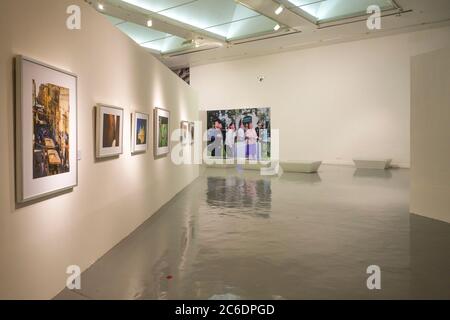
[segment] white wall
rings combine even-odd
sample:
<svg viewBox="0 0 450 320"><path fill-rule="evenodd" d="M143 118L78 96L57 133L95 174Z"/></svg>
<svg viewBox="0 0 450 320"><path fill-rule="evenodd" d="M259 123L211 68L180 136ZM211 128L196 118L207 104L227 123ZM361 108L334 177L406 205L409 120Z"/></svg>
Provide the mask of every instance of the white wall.
<svg viewBox="0 0 450 320"><path fill-rule="evenodd" d="M178 128L180 120L198 120L197 96L194 91L163 65L115 28L106 20L81 0L1 0L0 5L0 142L2 148L0 155L0 294L0 298L19 298L42 299L51 298L65 287L67 265L77 264L84 270L147 219L159 208L198 176L198 166L174 166L169 158L154 160L152 148L144 155L130 156L130 143L124 143L124 153L119 159L95 162L94 143L94 120L93 107L97 102L120 106L125 109L124 141L130 141L129 115L134 109L151 114L153 107L165 107L171 111L171 128ZM79 163L79 186L72 192L21 208L16 208L14 194L14 148L13 57L17 54L22 54L78 74L78 129L79 147L82 151L82 159ZM79 4L82 9L82 30L70 32L65 26L67 16L66 9L69 4Z"/></svg>
<svg viewBox="0 0 450 320"><path fill-rule="evenodd" d="M412 158L411 175L411 212L428 217L445 221L450 223L450 47L412 58L411 105L411 154Z"/></svg>
<svg viewBox="0 0 450 320"><path fill-rule="evenodd" d="M321 47L266 56L198 66L191 68L191 84L199 93L201 109L253 107L272 107L272 127L280 130L280 156L282 160L318 159L330 163L351 164L354 157L394 158L394 164L406 167L410 166L410 56L425 52L450 44L450 28L443 28ZM261 84L257 80L258 75L266 79Z"/></svg>

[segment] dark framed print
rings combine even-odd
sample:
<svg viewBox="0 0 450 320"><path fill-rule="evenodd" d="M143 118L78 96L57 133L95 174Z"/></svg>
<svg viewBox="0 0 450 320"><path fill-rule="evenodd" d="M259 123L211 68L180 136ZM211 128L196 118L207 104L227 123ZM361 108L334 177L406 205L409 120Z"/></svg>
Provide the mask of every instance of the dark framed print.
<svg viewBox="0 0 450 320"><path fill-rule="evenodd" d="M123 153L123 134L124 112L123 108L101 104L96 105L96 157L101 158L117 156Z"/></svg>
<svg viewBox="0 0 450 320"><path fill-rule="evenodd" d="M189 139L189 125L190 125L188 121L181 121L180 126L180 141L182 145L186 145L188 143Z"/></svg>
<svg viewBox="0 0 450 320"><path fill-rule="evenodd" d="M190 142L192 144L194 143L195 137L195 122L190 122L189 126Z"/></svg>

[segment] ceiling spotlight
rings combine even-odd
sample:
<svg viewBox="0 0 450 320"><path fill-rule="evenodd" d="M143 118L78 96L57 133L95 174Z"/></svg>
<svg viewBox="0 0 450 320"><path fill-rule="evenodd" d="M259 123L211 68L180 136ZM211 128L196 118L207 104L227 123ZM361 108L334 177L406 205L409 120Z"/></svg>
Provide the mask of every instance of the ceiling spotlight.
<svg viewBox="0 0 450 320"><path fill-rule="evenodd" d="M275 10L275 14L278 15L282 13L284 9L283 5L281 5Z"/></svg>
<svg viewBox="0 0 450 320"><path fill-rule="evenodd" d="M104 10L104 5L100 3L98 5L98 9L100 10Z"/></svg>
<svg viewBox="0 0 450 320"><path fill-rule="evenodd" d="M151 19L147 21L147 25L148 27L152 27L153 23Z"/></svg>
<svg viewBox="0 0 450 320"><path fill-rule="evenodd" d="M281 27L278 23L273 29L275 30L273 31L278 31Z"/></svg>

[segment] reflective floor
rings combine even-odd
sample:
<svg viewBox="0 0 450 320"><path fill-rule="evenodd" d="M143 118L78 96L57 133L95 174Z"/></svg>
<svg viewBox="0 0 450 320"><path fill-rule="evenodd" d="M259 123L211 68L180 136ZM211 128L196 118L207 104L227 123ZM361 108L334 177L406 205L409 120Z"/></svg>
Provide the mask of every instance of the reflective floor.
<svg viewBox="0 0 450 320"><path fill-rule="evenodd" d="M323 166L318 174L285 173L280 177L261 177L258 171L239 171L235 169L207 169L203 175L166 205L139 228L81 275L82 289L78 291L63 290L56 299L354 299L385 299L450 298L450 225L445 223L409 214L409 170L373 171L356 170L350 167ZM367 269L371 264L381 267L381 290L367 290Z"/></svg>

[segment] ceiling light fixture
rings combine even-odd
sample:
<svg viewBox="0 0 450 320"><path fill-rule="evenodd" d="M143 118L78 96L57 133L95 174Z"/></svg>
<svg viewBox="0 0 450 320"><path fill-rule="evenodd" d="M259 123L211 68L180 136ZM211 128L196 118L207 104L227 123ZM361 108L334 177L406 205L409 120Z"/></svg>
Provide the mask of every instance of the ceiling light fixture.
<svg viewBox="0 0 450 320"><path fill-rule="evenodd" d="M150 18L147 22L147 26L150 27L154 26L153 25L153 23L151 19Z"/></svg>
<svg viewBox="0 0 450 320"><path fill-rule="evenodd" d="M275 14L278 15L282 13L284 9L283 5L281 5L275 10Z"/></svg>
<svg viewBox="0 0 450 320"><path fill-rule="evenodd" d="M100 3L98 5L98 9L100 10L104 10L104 5Z"/></svg>
<svg viewBox="0 0 450 320"><path fill-rule="evenodd" d="M278 31L281 27L278 23L273 29L274 31Z"/></svg>

